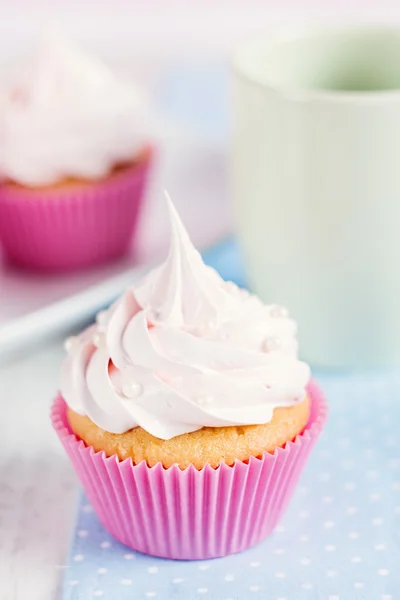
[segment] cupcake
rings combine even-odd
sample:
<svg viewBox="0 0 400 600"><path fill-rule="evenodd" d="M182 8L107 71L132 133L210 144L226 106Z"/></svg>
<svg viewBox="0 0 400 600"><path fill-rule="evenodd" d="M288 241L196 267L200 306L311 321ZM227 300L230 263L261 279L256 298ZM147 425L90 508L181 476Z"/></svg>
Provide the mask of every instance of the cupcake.
<svg viewBox="0 0 400 600"><path fill-rule="evenodd" d="M138 551L167 558L190 559L212 558L240 551L259 542L273 530L285 508L310 452L325 422L327 409L321 393L311 381L309 367L297 358L296 324L281 305L266 306L255 296L231 283L224 282L214 270L206 266L193 246L173 206L168 203L173 238L167 260L123 295L109 310L98 314L97 322L78 336L67 341L68 355L62 367L61 393L53 405L52 422L104 527L122 543Z"/></svg>
<svg viewBox="0 0 400 600"><path fill-rule="evenodd" d="M46 42L28 66L12 80L9 89L3 91L0 106L0 238L7 256L15 263L43 269L62 269L93 265L121 255L128 249L137 221L153 152L147 141L146 103L143 91L117 77L105 66L61 40L52 38Z"/></svg>

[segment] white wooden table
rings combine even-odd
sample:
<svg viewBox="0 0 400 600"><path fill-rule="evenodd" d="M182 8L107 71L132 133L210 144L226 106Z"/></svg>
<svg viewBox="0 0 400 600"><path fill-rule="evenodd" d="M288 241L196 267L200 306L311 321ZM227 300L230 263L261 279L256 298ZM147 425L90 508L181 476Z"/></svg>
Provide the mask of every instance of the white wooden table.
<svg viewBox="0 0 400 600"><path fill-rule="evenodd" d="M48 417L50 405L58 386L60 363L63 353L61 340L48 347L0 368L0 402L2 406L0 456L0 600L51 600L57 597L57 589L66 566L66 555L77 492L76 478L53 430Z"/></svg>

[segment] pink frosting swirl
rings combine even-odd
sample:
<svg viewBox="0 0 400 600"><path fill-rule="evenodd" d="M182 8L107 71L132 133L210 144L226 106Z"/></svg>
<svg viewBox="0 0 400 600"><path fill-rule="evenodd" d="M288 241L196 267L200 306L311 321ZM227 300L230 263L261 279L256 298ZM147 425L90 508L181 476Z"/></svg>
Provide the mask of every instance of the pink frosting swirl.
<svg viewBox="0 0 400 600"><path fill-rule="evenodd" d="M290 406L304 399L306 385L309 379L309 367L297 359L296 325L283 307L265 305L255 296L231 283L225 283L214 270L204 265L200 255L193 246L173 206L168 203L172 228L172 242L167 260L134 288L130 289L108 311L100 313L97 323L70 342L70 350L62 371L62 393L70 407L78 413L88 415L100 428L119 434L139 425L156 437L167 439L208 426L213 427L266 423L271 420L275 407Z"/></svg>

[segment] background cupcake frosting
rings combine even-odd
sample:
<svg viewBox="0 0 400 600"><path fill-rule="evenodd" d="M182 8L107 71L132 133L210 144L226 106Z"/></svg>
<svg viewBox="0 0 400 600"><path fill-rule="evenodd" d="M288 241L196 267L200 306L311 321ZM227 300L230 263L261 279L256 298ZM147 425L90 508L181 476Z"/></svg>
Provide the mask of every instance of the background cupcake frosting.
<svg viewBox="0 0 400 600"><path fill-rule="evenodd" d="M122 433L138 425L156 437L166 439L207 426L214 427L267 423L271 420L275 407L291 406L303 400L309 376L309 367L297 359L296 326L282 306L264 306L259 299L231 283L225 283L216 272L204 264L199 253L194 249L173 206L169 203L172 237L170 253L165 263L153 271L137 286L131 289L108 311L98 314L98 323L68 342L69 354L63 366L61 391L69 406L76 412L86 415L100 427L114 433Z"/></svg>
<svg viewBox="0 0 400 600"><path fill-rule="evenodd" d="M131 249L153 162L154 150L149 129L150 109L146 94L141 88L114 74L108 67L62 39L53 35L46 39L32 59L25 60L26 68L17 72L0 98L0 240L7 258L11 263L31 269L56 272L90 267L119 259Z"/></svg>
<svg viewBox="0 0 400 600"><path fill-rule="evenodd" d="M25 68L17 73L9 83L8 89L4 89L1 98L0 125L0 172L3 177L27 186L45 186L70 178L85 180L98 179L106 175L118 164L132 161L148 141L148 100L143 88L115 76L108 67L57 35L48 35Z"/></svg>

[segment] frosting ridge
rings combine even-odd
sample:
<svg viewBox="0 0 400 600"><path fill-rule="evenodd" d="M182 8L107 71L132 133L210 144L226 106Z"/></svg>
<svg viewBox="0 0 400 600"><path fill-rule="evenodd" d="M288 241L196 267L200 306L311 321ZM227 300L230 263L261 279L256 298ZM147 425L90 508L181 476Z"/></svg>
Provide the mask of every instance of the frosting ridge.
<svg viewBox="0 0 400 600"><path fill-rule="evenodd" d="M100 313L98 322L75 339L63 366L61 391L69 406L75 411L88 416L100 427L114 433L121 433L139 425L156 437L167 439L202 428L265 423L271 420L275 407L292 405L303 400L310 373L308 366L297 358L296 325L283 307L265 305L255 296L231 283L224 282L214 270L204 264L199 253L193 247L172 203L168 201L172 235L170 251L165 262L132 287L108 311Z"/></svg>

